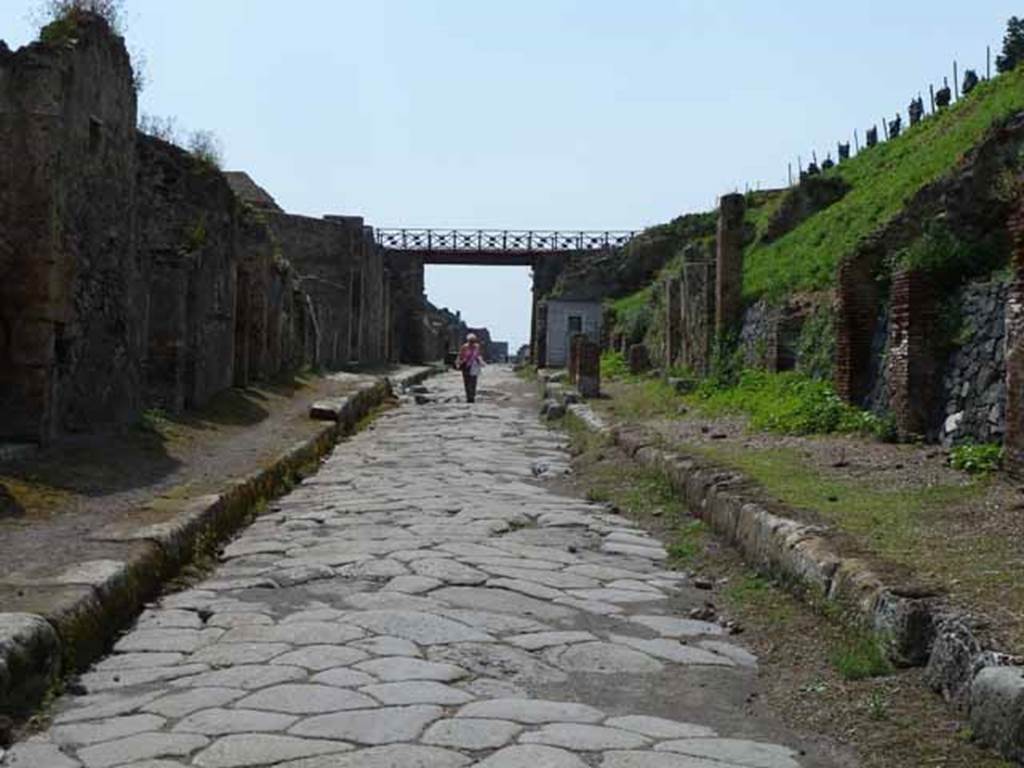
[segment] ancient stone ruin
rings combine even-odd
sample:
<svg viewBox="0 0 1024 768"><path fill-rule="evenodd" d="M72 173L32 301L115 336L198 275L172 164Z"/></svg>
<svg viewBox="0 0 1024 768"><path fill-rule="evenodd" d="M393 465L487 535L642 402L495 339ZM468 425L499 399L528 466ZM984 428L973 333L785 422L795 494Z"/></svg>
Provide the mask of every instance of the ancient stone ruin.
<svg viewBox="0 0 1024 768"><path fill-rule="evenodd" d="M99 16L82 15L73 39L34 43L15 52L0 44L0 156L5 182L0 188L0 440L46 443L60 434L131 422L147 407L174 412L203 405L218 391L295 372L299 369L422 359L431 333L422 288L423 263L384 255L361 218L349 216L310 217L287 214L244 173L225 173L176 146L138 131L134 74L124 43Z"/></svg>

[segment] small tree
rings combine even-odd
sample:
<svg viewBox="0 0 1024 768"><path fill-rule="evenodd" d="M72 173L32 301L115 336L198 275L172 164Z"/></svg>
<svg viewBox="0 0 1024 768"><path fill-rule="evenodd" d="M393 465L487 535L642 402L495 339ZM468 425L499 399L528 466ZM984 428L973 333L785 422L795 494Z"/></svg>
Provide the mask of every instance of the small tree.
<svg viewBox="0 0 1024 768"><path fill-rule="evenodd" d="M222 146L218 137L212 131L202 130L191 133L188 142L188 149L191 153L200 163L219 170L222 165Z"/></svg>
<svg viewBox="0 0 1024 768"><path fill-rule="evenodd" d="M116 33L123 34L123 6L124 0L45 0L39 10L39 16L43 19L45 24L60 23L69 23L76 24L84 14L94 14L104 19Z"/></svg>
<svg viewBox="0 0 1024 768"><path fill-rule="evenodd" d="M139 119L138 128L140 132L173 144L180 144L178 121L172 116L164 117L143 113Z"/></svg>
<svg viewBox="0 0 1024 768"><path fill-rule="evenodd" d="M1024 20L1015 16L1010 18L1007 25L1007 31L1004 37L1002 53L996 59L997 70L1001 73L1009 72L1015 68L1020 62L1024 61Z"/></svg>

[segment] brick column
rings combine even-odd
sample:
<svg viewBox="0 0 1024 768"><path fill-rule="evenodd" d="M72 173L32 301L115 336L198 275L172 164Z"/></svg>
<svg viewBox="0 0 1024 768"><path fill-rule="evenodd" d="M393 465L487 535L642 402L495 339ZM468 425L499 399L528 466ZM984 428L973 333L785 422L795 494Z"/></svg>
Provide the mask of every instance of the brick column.
<svg viewBox="0 0 1024 768"><path fill-rule="evenodd" d="M669 277L665 283L665 305L666 309L665 332L665 370L668 371L674 364L680 352L681 342L682 309L681 288L681 279L676 277Z"/></svg>
<svg viewBox="0 0 1024 768"><path fill-rule="evenodd" d="M889 355L887 373L890 405L901 439L925 435L931 425L937 369L932 341L935 327L936 303L932 283L923 272L898 272L893 278L890 299Z"/></svg>
<svg viewBox="0 0 1024 768"><path fill-rule="evenodd" d="M582 334L574 346L578 346L577 357L577 387L581 396L585 398L597 398L600 394L600 365L601 349L600 345Z"/></svg>
<svg viewBox="0 0 1024 768"><path fill-rule="evenodd" d="M570 384L576 384L578 379L579 371L579 357L581 345L587 338L585 334L577 333L570 337L568 355L568 379Z"/></svg>
<svg viewBox="0 0 1024 768"><path fill-rule="evenodd" d="M534 341L533 357L534 365L537 369L546 367L547 361L547 351L546 346L547 338L547 304L538 301L535 305L535 323L536 333Z"/></svg>
<svg viewBox="0 0 1024 768"><path fill-rule="evenodd" d="M1006 309L1006 430L1004 438L1005 462L1008 469L1016 474L1024 473L1024 200L1022 200L1018 211L1010 218L1009 226L1014 240L1013 265L1013 280Z"/></svg>
<svg viewBox="0 0 1024 768"><path fill-rule="evenodd" d="M744 218L746 205L745 197L740 194L730 194L721 197L717 232L716 281L716 319L715 328L717 336L723 338L739 330L743 318L743 308L742 297Z"/></svg>

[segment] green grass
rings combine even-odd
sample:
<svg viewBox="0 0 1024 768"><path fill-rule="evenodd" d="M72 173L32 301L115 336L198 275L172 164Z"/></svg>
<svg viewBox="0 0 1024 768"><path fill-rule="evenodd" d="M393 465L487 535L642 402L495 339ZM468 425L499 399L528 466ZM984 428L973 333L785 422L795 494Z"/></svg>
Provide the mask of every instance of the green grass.
<svg viewBox="0 0 1024 768"><path fill-rule="evenodd" d="M890 489L879 483L859 482L831 476L807 464L799 451L788 449L760 449L725 446L690 447L714 460L740 470L761 484L770 495L796 508L814 511L867 545L872 551L894 562L923 565L930 570L934 553L922 535L934 527L934 520L944 507L966 501L982 491L979 482Z"/></svg>
<svg viewBox="0 0 1024 768"><path fill-rule="evenodd" d="M859 633L840 644L830 655L830 661L844 680L852 681L884 676L892 673L892 667L886 658L877 639L872 635L865 633Z"/></svg>
<svg viewBox="0 0 1024 768"><path fill-rule="evenodd" d="M709 416L743 413L750 417L750 425L756 429L787 434L861 433L885 437L889 427L885 420L844 403L836 394L830 383L796 372L773 373L757 370L746 370L741 373L738 382L732 386L721 386L710 380L705 381L688 400Z"/></svg>
<svg viewBox="0 0 1024 768"><path fill-rule="evenodd" d="M626 378L630 375L627 363L622 353L610 350L602 353L600 361L600 376L603 381Z"/></svg>
<svg viewBox="0 0 1024 768"><path fill-rule="evenodd" d="M1024 108L1024 67L982 84L973 93L940 115L926 120L897 139L863 152L830 172L841 175L853 188L842 200L809 219L787 235L768 245L755 244L745 256L744 293L749 298L767 297L777 299L791 292L826 289L833 285L839 260L852 252L860 241L893 218L919 189L950 171L965 154L978 143L994 123Z"/></svg>

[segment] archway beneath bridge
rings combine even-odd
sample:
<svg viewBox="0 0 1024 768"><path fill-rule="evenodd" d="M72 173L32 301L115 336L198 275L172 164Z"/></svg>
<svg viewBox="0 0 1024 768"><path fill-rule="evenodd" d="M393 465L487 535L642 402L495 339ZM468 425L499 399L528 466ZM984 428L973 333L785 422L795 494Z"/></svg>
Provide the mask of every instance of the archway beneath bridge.
<svg viewBox="0 0 1024 768"><path fill-rule="evenodd" d="M398 291L409 309L404 313L406 326L398 330L403 346L400 359L420 363L427 361L424 314L426 309L425 268L432 265L485 266L520 266L532 269L530 340L531 355L534 362L543 367L546 361L545 330L546 320L540 301L551 292L567 263L572 259L623 247L635 236L636 232L610 231L596 232L572 231L388 229L376 230L377 245L383 252L391 279L391 291Z"/></svg>

